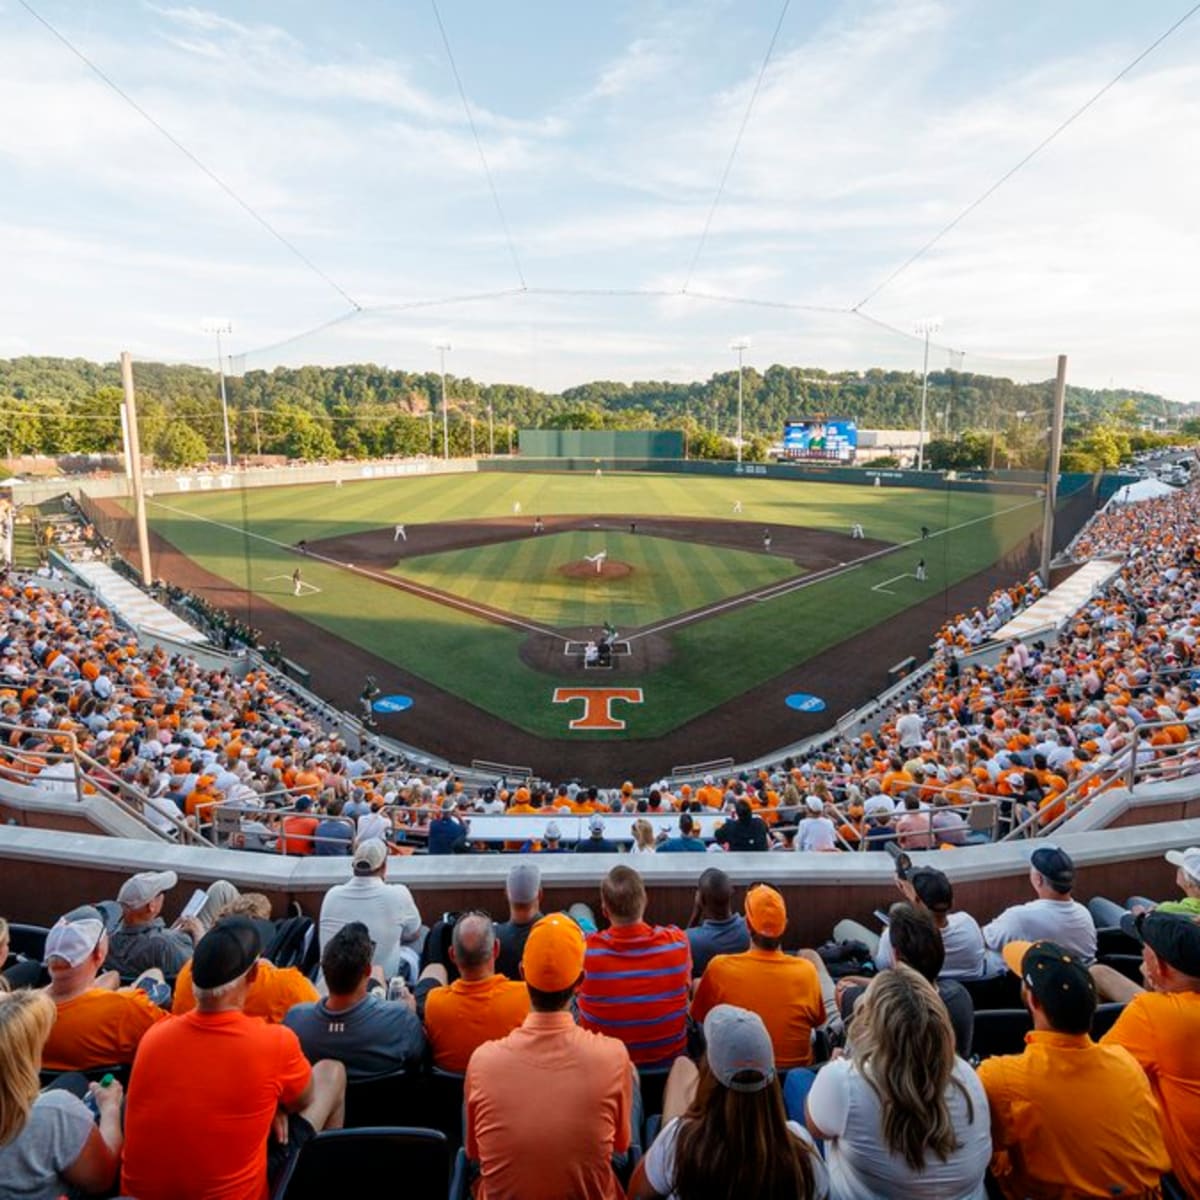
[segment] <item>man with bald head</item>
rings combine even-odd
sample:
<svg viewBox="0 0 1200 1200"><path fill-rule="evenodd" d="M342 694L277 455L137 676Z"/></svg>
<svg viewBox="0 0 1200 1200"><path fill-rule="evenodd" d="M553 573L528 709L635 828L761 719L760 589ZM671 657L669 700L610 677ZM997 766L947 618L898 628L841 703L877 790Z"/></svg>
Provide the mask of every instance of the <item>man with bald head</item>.
<svg viewBox="0 0 1200 1200"><path fill-rule="evenodd" d="M435 1066L447 1071L464 1072L474 1050L483 1043L502 1038L522 1024L529 1011L529 995L523 983L496 972L496 963L501 947L491 917L478 911L461 915L453 928L450 956L460 976L451 984L444 966L434 963L426 967L418 984L418 1002L424 1001L424 1019Z"/></svg>
<svg viewBox="0 0 1200 1200"><path fill-rule="evenodd" d="M699 979L712 957L721 954L739 954L749 949L750 937L744 917L732 909L733 885L728 875L720 868L709 868L701 874L695 896L693 911L686 933L691 946L693 976Z"/></svg>

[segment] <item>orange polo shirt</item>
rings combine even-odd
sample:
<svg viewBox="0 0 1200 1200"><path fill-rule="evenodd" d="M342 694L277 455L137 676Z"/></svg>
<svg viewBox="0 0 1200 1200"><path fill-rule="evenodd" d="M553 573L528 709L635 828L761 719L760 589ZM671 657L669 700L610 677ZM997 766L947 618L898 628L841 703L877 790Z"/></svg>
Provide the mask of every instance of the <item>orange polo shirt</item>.
<svg viewBox="0 0 1200 1200"><path fill-rule="evenodd" d="M260 1017L273 1024L281 1023L285 1014L296 1004L316 1002L320 997L314 985L296 967L280 968L265 959L258 959L256 977L250 987L243 1011L249 1016ZM196 1006L192 978L192 964L190 960L183 964L175 984L172 1013L177 1016L193 1011Z"/></svg>
<svg viewBox="0 0 1200 1200"><path fill-rule="evenodd" d="M436 1066L447 1071L464 1072L474 1051L483 1043L502 1038L522 1023L529 1012L529 995L524 983L510 980L502 974L494 974L481 980L469 981L460 978L448 986L436 988L428 993L425 1003L425 1024Z"/></svg>
<svg viewBox="0 0 1200 1200"><path fill-rule="evenodd" d="M719 1004L731 1004L758 1013L771 1036L777 1068L784 1069L806 1065L812 1061L811 1035L813 1029L825 1023L825 1012L818 975L812 964L805 959L785 954L780 950L766 950L753 946L743 953L717 956L710 961L699 982L691 1008L693 1019L700 1023L712 1008Z"/></svg>
<svg viewBox="0 0 1200 1200"><path fill-rule="evenodd" d="M42 1054L42 1068L57 1071L84 1070L96 1067L131 1063L143 1035L154 1025L168 1016L167 1012L154 1005L143 991L132 987L115 990L92 988L74 999L56 1004L57 1016Z"/></svg>
<svg viewBox="0 0 1200 1200"><path fill-rule="evenodd" d="M1130 1052L1145 1072L1161 1110L1164 1140L1171 1157L1173 1170L1189 1194L1200 1195L1200 992L1161 993L1146 992L1134 997L1102 1040L1102 1044L1121 1046Z"/></svg>
<svg viewBox="0 0 1200 1200"><path fill-rule="evenodd" d="M471 1159L480 1163L481 1172L474 1199L569 1197L575 1200L621 1200L625 1193L611 1166L611 1154L624 1152L631 1142L632 1066L623 1042L579 1028L568 1011L549 1013L530 1012L523 1024L502 1039L482 1044L472 1056L466 1075L466 1152Z"/></svg>
<svg viewBox="0 0 1200 1200"><path fill-rule="evenodd" d="M1119 1194L1130 1198L1156 1195L1160 1177L1170 1164L1159 1125L1160 1113L1144 1074L1130 1054L1118 1046L1096 1044L1089 1036L1036 1030L1027 1034L1023 1054L991 1057L980 1064L978 1073L989 1100L994 1153L991 1169L1008 1200L1064 1200L1081 1195L1106 1195L1121 1187Z"/></svg>

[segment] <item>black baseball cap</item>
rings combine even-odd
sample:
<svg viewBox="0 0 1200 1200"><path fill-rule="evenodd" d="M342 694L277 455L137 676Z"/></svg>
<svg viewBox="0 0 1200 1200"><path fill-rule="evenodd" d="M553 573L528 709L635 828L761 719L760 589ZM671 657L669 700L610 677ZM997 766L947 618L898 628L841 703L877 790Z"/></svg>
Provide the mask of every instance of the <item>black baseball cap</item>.
<svg viewBox="0 0 1200 1200"><path fill-rule="evenodd" d="M1032 865L1045 879L1054 890L1064 894L1070 891L1074 885L1075 871L1073 862L1069 855L1057 846L1042 846L1033 851L1030 860Z"/></svg>
<svg viewBox="0 0 1200 1200"><path fill-rule="evenodd" d="M1009 969L1018 975L1046 1013L1053 1028L1067 1032L1087 1032L1098 1000L1094 982L1084 962L1061 946L1049 941L1027 942L1013 941L1003 947L1002 956Z"/></svg>
<svg viewBox="0 0 1200 1200"><path fill-rule="evenodd" d="M1122 919L1122 928L1131 933L1152 949L1158 957L1176 970L1192 978L1200 978L1200 922L1185 914L1152 912L1137 915L1130 924Z"/></svg>
<svg viewBox="0 0 1200 1200"><path fill-rule="evenodd" d="M216 988L232 982L246 973L259 957L262 947L259 931L252 920L241 916L231 916L220 920L197 944L192 959L193 986L207 989Z"/></svg>
<svg viewBox="0 0 1200 1200"><path fill-rule="evenodd" d="M947 913L953 905L953 890L949 879L942 871L931 867L919 867L910 874L909 880L918 898L924 906L933 912L940 913Z"/></svg>

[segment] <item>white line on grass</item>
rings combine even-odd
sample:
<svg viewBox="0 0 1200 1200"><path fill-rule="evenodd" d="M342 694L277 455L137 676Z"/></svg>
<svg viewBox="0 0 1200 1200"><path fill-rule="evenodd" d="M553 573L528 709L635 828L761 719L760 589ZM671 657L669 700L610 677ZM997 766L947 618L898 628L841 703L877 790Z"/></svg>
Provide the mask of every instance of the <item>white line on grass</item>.
<svg viewBox="0 0 1200 1200"><path fill-rule="evenodd" d="M875 585L871 589L872 591L883 592L890 595L894 594L886 585L896 582L902 579L912 578L916 578L915 574L911 573L903 573L894 577L890 578Z"/></svg>
<svg viewBox="0 0 1200 1200"><path fill-rule="evenodd" d="M742 595L683 615L655 626L648 627L630 635L628 640L631 641L703 620L726 610L742 606L749 601L766 602L855 570L872 561L924 541L931 541L935 538L1036 505L1040 506L1041 500L1032 500L972 519L930 534L929 539L915 538L874 551L850 562L764 588L749 595Z"/></svg>
<svg viewBox="0 0 1200 1200"><path fill-rule="evenodd" d="M401 577L388 575L350 564L311 550L301 553L293 546L262 534L211 518L207 518L154 500L147 500L154 507L253 538L301 557L320 562L372 579L394 588L412 592L437 603L457 608L496 623L505 624L565 641L564 635L499 611L480 608L470 602L447 593L434 591Z"/></svg>

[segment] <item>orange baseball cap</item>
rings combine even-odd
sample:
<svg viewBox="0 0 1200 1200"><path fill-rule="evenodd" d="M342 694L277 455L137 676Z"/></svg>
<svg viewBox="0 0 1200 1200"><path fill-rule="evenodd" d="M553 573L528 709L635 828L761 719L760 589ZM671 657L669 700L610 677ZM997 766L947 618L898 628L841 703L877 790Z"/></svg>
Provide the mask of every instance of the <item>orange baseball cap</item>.
<svg viewBox="0 0 1200 1200"><path fill-rule="evenodd" d="M749 889L746 896L744 909L746 918L752 929L766 937L782 937L787 925L787 911L784 899L778 891L766 884L758 884Z"/></svg>
<svg viewBox="0 0 1200 1200"><path fill-rule="evenodd" d="M585 939L579 925L570 917L560 912L544 917L535 924L527 939L522 958L522 970L525 981L539 991L552 992L564 991L575 983L583 972L585 953Z"/></svg>

